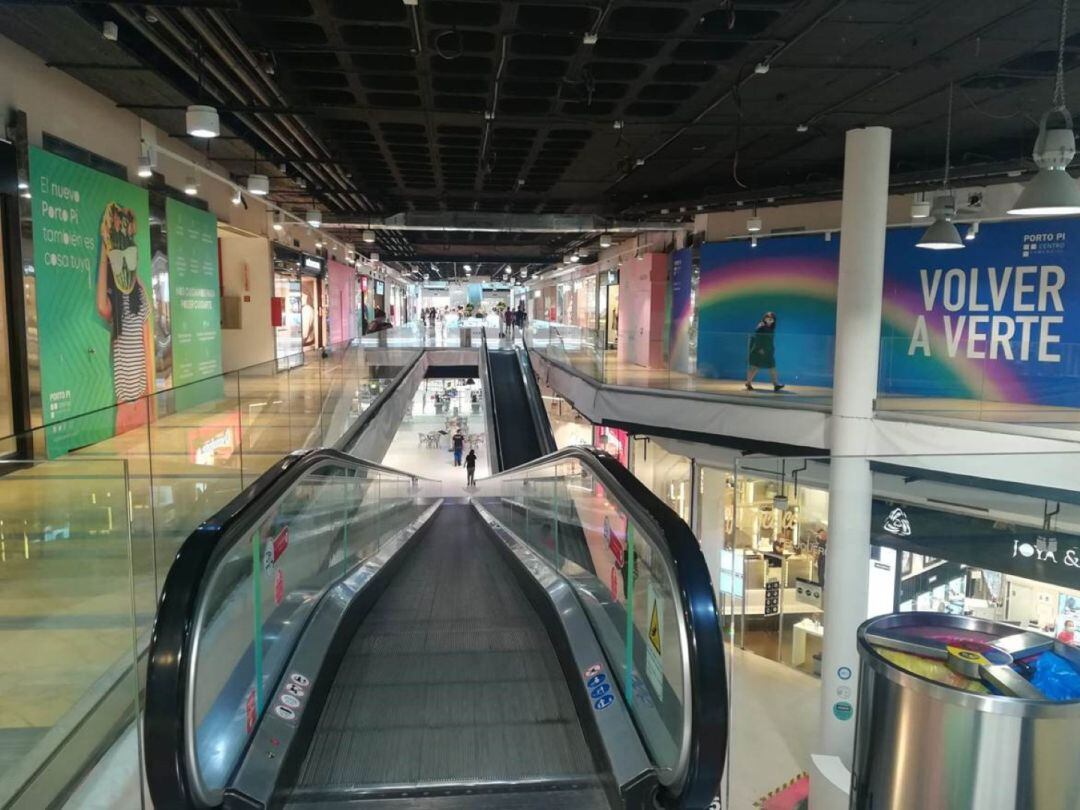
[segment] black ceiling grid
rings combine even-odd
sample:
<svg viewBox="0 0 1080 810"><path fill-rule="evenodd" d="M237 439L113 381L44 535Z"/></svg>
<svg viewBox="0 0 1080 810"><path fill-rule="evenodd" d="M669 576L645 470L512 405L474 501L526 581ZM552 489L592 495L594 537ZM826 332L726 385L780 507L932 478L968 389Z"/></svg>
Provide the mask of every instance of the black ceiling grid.
<svg viewBox="0 0 1080 810"><path fill-rule="evenodd" d="M839 195L845 130L858 125L881 124L893 129L893 177L895 188L927 188L939 178L943 161L945 98L950 81L957 86L953 160L958 179L994 183L1011 170L1029 169L1037 119L1050 100L1060 6L1058 0L548 0L421 0L414 8L399 0L239 0L217 3L175 0L154 8L155 24L139 4L8 5L0 19L0 31L104 93L173 133L183 129L183 105L195 99L191 72L157 48L208 29L223 37L229 32L273 74L259 79L277 86L280 100L267 110L243 89L222 95L223 120L236 140L220 139L211 151L242 178L253 145L266 157L289 158L289 180L274 178L275 194L298 213L318 199L329 223L412 212L569 213L643 220L755 202L817 199ZM495 234L478 232L378 231L376 247L384 258L443 256L449 261L561 255L583 240L580 234ZM120 18L122 49L103 43L97 27L104 18ZM1080 65L1080 17L1072 15L1066 69ZM305 127L323 145L312 155L283 124ZM207 63L233 77L220 53L206 52ZM77 67L106 59L125 62L123 69ZM340 229L336 234L362 248L358 230Z"/></svg>
<svg viewBox="0 0 1080 810"><path fill-rule="evenodd" d="M1009 171L1029 167L1038 118L1050 102L1060 4L1055 0L939 3L935 0L855 1L831 4L835 11L800 29L803 35L771 63L768 74L753 74L753 64L748 65L738 103L725 90L723 103L624 183L624 202L640 213L687 203L721 207L769 197L789 201L839 195L843 157L843 132L849 128L872 123L893 128L893 183L898 189L927 188L940 181L944 157L946 97L950 81L956 84L953 160L959 181L1001 182ZM1066 70L1080 63L1080 35L1071 33ZM768 31L790 44L785 18ZM702 160L688 159L688 151L709 141ZM648 194L660 177L667 178L665 195ZM735 182L736 129L739 133L739 178L746 188ZM1080 87L1069 88L1075 100ZM1069 30L1080 29L1074 18Z"/></svg>

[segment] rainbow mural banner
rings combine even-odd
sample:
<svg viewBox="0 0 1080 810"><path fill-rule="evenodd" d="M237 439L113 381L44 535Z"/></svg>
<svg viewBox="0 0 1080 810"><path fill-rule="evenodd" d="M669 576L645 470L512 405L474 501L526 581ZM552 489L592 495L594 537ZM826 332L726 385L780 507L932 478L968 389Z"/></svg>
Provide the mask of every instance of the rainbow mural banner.
<svg viewBox="0 0 1080 810"><path fill-rule="evenodd" d="M690 354L690 333L692 325L694 309L693 282L693 248L687 248L671 253L669 274L671 289L670 350L670 366L672 370L689 374L694 372Z"/></svg>
<svg viewBox="0 0 1080 810"><path fill-rule="evenodd" d="M773 237L760 240L756 248L747 240L703 244L700 252L701 272L697 294L699 316L697 366L699 375L723 379L744 379L747 372L750 339L765 312L774 312L778 321L774 339L776 366L782 383L830 387L832 382L839 248L839 238L828 241L820 236Z"/></svg>
<svg viewBox="0 0 1080 810"><path fill-rule="evenodd" d="M1080 267L1080 220L1061 219L986 223L963 250L931 251L915 247L922 229L891 229L887 238L879 392L883 394L974 399L1022 404L1080 407L1080 285L1067 281ZM1076 319L1069 315L1074 307L1078 312Z"/></svg>

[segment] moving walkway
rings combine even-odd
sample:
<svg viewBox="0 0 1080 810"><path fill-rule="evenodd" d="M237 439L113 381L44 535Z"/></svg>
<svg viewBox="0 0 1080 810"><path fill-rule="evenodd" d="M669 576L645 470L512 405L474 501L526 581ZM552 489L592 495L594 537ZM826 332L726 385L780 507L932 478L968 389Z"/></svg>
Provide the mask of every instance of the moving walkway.
<svg viewBox="0 0 1080 810"><path fill-rule="evenodd" d="M327 449L292 454L187 540L170 570L156 620L147 679L145 737L148 782L156 808L532 807L708 807L716 792L724 758L727 708L722 645L712 588L696 539L679 519L612 458L574 447L488 479L468 503L442 499L431 483ZM584 536L586 561L577 542L567 552L563 539Z"/></svg>

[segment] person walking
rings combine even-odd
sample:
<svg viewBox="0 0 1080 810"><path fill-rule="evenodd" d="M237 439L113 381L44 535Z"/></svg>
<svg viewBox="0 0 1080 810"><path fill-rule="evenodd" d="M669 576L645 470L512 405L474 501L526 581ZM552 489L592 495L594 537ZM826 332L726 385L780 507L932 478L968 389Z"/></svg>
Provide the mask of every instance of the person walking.
<svg viewBox="0 0 1080 810"><path fill-rule="evenodd" d="M477 459L474 449L470 448L469 452L465 458L465 463L467 474L467 487L475 487L475 474Z"/></svg>
<svg viewBox="0 0 1080 810"><path fill-rule="evenodd" d="M750 340L748 358L748 374L745 383L746 390L754 391L753 382L759 370L768 369L773 385L774 393L782 390L785 386L779 382L775 359L775 348L774 335L777 323L775 312L766 312L763 316Z"/></svg>
<svg viewBox="0 0 1080 810"><path fill-rule="evenodd" d="M465 437L458 428L452 436L452 445L454 460L454 466L459 468L462 464L462 458L464 450Z"/></svg>
<svg viewBox="0 0 1080 810"><path fill-rule="evenodd" d="M503 314L504 329L501 337L513 337L513 332L515 316L513 311L508 305Z"/></svg>
<svg viewBox="0 0 1080 810"><path fill-rule="evenodd" d="M524 341L524 330L527 318L525 304L524 300L519 302L515 315L515 324L516 328L521 330L522 338Z"/></svg>

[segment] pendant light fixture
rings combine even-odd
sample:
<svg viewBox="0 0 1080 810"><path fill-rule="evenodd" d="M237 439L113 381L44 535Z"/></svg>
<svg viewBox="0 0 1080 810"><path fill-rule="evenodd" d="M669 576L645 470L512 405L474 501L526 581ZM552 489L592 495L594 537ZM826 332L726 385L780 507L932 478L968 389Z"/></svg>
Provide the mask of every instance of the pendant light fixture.
<svg viewBox="0 0 1080 810"><path fill-rule="evenodd" d="M205 104L192 104L187 107L185 116L186 130L189 136L206 139L214 138L220 136L220 121L218 112L215 107ZM204 95L203 88L203 59L200 47L195 55L199 65L198 80L198 92L200 100Z"/></svg>
<svg viewBox="0 0 1080 810"><path fill-rule="evenodd" d="M252 170L247 179L247 189L250 194L260 197L264 197L269 195L270 187L269 179L266 175L259 173L257 163L258 155L257 150L253 149L252 166Z"/></svg>
<svg viewBox="0 0 1080 810"><path fill-rule="evenodd" d="M1068 174L1067 168L1075 155L1076 145L1071 116L1066 104L1064 85L1064 58L1068 0L1062 0L1056 75L1052 107L1043 114L1033 152L1034 161L1038 167L1038 172L1026 185L1009 214L1031 216L1050 216L1076 214L1080 213L1080 191L1075 180ZM1060 120L1052 126L1048 126L1051 116L1057 116Z"/></svg>
<svg viewBox="0 0 1080 810"><path fill-rule="evenodd" d="M306 221L312 228L320 228L322 224L322 217L321 212L313 208L306 213Z"/></svg>
<svg viewBox="0 0 1080 810"><path fill-rule="evenodd" d="M917 244L921 249L944 250L964 248L965 244L953 222L956 212L955 198L949 188L952 117L953 105L953 86L951 82L949 86L944 176L941 192L935 196L931 208L932 223Z"/></svg>

